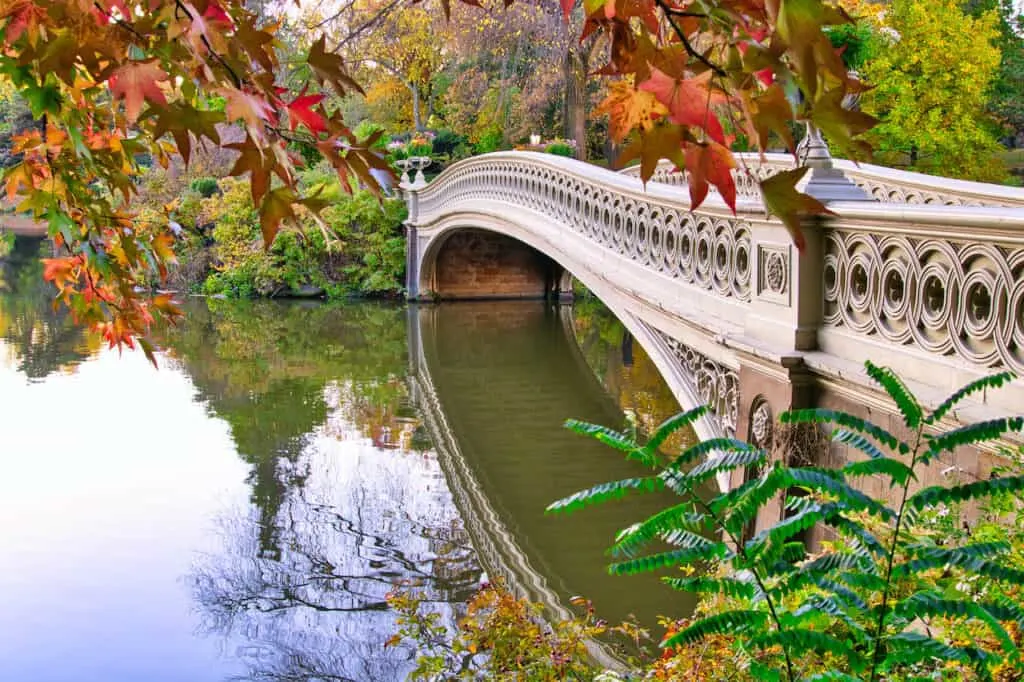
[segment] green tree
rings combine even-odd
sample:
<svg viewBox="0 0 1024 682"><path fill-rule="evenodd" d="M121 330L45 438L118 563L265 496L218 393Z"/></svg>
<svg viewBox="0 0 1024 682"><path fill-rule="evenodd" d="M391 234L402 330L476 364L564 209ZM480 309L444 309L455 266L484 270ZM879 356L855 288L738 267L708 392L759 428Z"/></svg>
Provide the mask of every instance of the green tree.
<svg viewBox="0 0 1024 682"><path fill-rule="evenodd" d="M911 169L976 180L997 181L1005 177L1005 170L993 155L999 148L986 107L1000 64L996 12L985 12L975 17L966 15L955 0L894 0L887 9L883 33L892 42L864 66L865 76L876 87L864 95L862 108L880 119L880 124L871 132L882 162L896 166L908 159Z"/></svg>
<svg viewBox="0 0 1024 682"><path fill-rule="evenodd" d="M993 85L988 109L996 119L1005 126L1010 134L1024 133L1024 15L1016 8L1011 0L968 0L964 8L973 16L981 16L989 12L997 12L998 16L997 25L999 34L997 44L1001 51L1001 59L999 69Z"/></svg>

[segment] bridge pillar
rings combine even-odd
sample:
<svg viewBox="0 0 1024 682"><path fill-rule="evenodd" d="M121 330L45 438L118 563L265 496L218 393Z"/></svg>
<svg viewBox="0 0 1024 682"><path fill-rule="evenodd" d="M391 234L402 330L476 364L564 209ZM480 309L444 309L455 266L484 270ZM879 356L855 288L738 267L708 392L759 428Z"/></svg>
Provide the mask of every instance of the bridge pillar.
<svg viewBox="0 0 1024 682"><path fill-rule="evenodd" d="M798 357L768 357L740 352L737 436L768 451L772 463L779 461L789 465L825 465L829 451L829 441L815 425L783 425L778 422L779 415L788 410L816 406L816 383L809 369ZM780 495L755 522L754 532L758 531L784 518L783 499ZM736 470L730 480L730 487L736 487L759 475L760 471Z"/></svg>

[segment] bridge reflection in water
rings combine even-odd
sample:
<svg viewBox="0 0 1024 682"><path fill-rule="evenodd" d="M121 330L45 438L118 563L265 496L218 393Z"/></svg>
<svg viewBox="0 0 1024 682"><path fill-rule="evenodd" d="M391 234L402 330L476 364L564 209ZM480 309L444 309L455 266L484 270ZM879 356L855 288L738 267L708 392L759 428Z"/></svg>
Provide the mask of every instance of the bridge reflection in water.
<svg viewBox="0 0 1024 682"><path fill-rule="evenodd" d="M620 454L559 427L569 417L615 426L623 424L624 414L586 363L572 334L572 308L550 306L538 301L468 302L409 308L410 379L413 396L431 436L457 506L488 573L501 575L518 592L545 605L554 616L566 617L568 597L579 594L594 599L599 615L614 623L632 614L651 626L658 614L681 616L693 607L688 595L674 593L650 576L614 577L607 575L605 550L619 529L662 508L672 498L661 495L640 496L589 509L568 517L545 516L544 507L553 500L599 482L638 475L637 464L625 462Z"/></svg>

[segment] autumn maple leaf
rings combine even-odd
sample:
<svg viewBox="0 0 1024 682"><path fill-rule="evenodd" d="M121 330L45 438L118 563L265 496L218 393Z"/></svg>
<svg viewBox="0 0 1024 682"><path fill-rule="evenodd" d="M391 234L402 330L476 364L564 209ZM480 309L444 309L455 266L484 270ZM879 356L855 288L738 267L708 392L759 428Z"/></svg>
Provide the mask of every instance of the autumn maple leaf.
<svg viewBox="0 0 1024 682"><path fill-rule="evenodd" d="M802 251L807 245L801 230L802 219L809 215L836 215L822 203L811 196L798 191L795 186L809 169L808 167L801 167L788 171L780 172L763 181L760 185L766 208L784 223L798 249Z"/></svg>
<svg viewBox="0 0 1024 682"><path fill-rule="evenodd" d="M312 109L324 99L324 94L307 95L302 92L290 102L286 104L289 116L290 128L293 132L300 122L315 135L327 132L327 121L322 115Z"/></svg>
<svg viewBox="0 0 1024 682"><path fill-rule="evenodd" d="M124 98L126 115L129 123L133 123L137 120L143 104L146 101L164 106L168 105L166 98L158 84L168 80L168 75L155 60L128 63L114 70L108 79L109 88L115 99Z"/></svg>
<svg viewBox="0 0 1024 682"><path fill-rule="evenodd" d="M668 113L666 108L661 104L653 93L636 89L626 80L612 81L609 87L609 94L600 104L595 111L595 115L605 114L609 115L609 134L615 142L622 142L635 127L645 131L650 129L657 120Z"/></svg>
<svg viewBox="0 0 1024 682"><path fill-rule="evenodd" d="M711 108L712 104L724 101L724 96L711 88L712 71L707 71L692 78L678 80L654 67L651 67L651 77L639 85L640 90L650 92L669 110L669 120L676 124L698 127L704 130L711 139L720 144L725 145L724 131L721 124Z"/></svg>
<svg viewBox="0 0 1024 682"><path fill-rule="evenodd" d="M685 153L686 170L689 174L688 183L691 201L691 210L698 208L706 197L710 183L717 188L724 201L735 213L736 195L735 181L731 172L736 165L731 153L727 148L714 142L706 144L688 144Z"/></svg>

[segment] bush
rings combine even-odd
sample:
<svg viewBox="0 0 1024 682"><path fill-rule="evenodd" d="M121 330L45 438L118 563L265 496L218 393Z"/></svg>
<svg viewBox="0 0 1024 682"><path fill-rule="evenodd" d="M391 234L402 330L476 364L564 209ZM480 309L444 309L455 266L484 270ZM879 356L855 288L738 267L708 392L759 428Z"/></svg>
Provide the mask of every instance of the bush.
<svg viewBox="0 0 1024 682"><path fill-rule="evenodd" d="M965 397L1004 385L1013 377L1007 372L970 383L928 413L893 372L867 363L868 374L896 403L908 441L853 415L825 409L794 410L781 416L786 428L816 430L824 425L836 425L831 438L864 456L837 469L787 465L748 444L729 438L706 440L671 458L658 451L668 435L708 413L702 407L668 419L643 445L629 435L591 424L569 422L569 428L604 442L651 469L654 474L595 486L553 503L548 510L566 512L634 493L668 489L680 496L681 502L620 532L610 553L619 560L609 566L611 574L627 575L680 566L690 570L661 579L671 588L699 594L715 604L672 631L661 644L666 650L724 638L737 653L748 678L793 682L798 679L835 682L981 678L1019 679L1024 669L1018 647L1024 627L1024 609L1019 605L1024 576L1018 565L1020 550L1003 541L932 532L929 519L946 515L953 506L1015 495L1024 489L1024 476L1013 475L952 485L918 486L920 470L961 447L982 445L1024 428L1024 416L966 425L942 433L935 428ZM746 482L707 501L696 492L703 482L735 470L749 471ZM814 526L828 528L833 536L819 555L809 555L801 538ZM885 483L898 505L863 494L851 484L862 477ZM781 497L786 514L773 524L769 508ZM643 554L652 543L670 545L670 550ZM757 519L769 525L755 534L749 530Z"/></svg>
<svg viewBox="0 0 1024 682"><path fill-rule="evenodd" d="M189 189L204 198L208 198L219 192L219 188L217 179L210 177L201 177L190 181Z"/></svg>
<svg viewBox="0 0 1024 682"><path fill-rule="evenodd" d="M504 137L501 129L491 129L481 134L478 142L474 146L474 153L479 154L494 152L504 148Z"/></svg>
<svg viewBox="0 0 1024 682"><path fill-rule="evenodd" d="M444 129L437 131L433 143L433 152L451 159L458 156L458 151L466 149L469 142L468 138L451 130Z"/></svg>
<svg viewBox="0 0 1024 682"><path fill-rule="evenodd" d="M544 151L547 153L560 156L572 158L576 156L576 149L574 145L564 141L555 141L550 143L546 146Z"/></svg>

